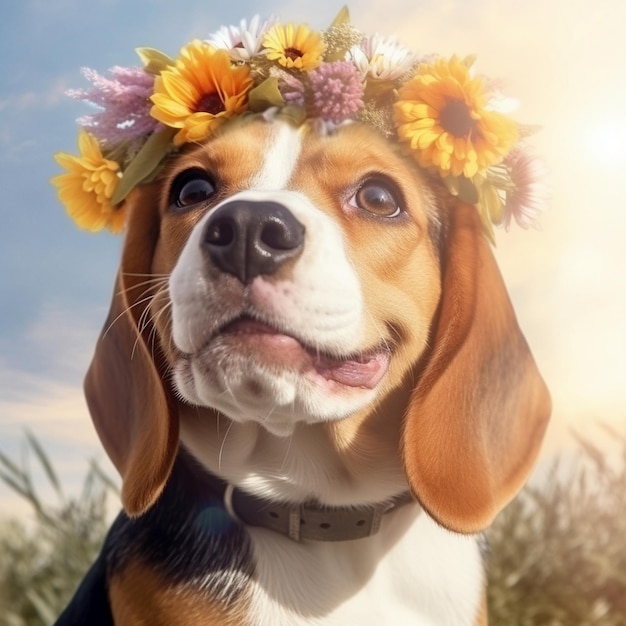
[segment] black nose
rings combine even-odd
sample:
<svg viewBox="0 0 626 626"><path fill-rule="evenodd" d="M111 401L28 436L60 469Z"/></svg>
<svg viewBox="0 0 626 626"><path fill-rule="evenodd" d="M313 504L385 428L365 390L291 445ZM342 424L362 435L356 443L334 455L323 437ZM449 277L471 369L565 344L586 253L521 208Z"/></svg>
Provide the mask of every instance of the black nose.
<svg viewBox="0 0 626 626"><path fill-rule="evenodd" d="M305 228L287 208L278 203L256 201L238 200L227 203L216 210L210 217L206 224L201 244L213 263L222 270L237 277L243 284L247 284L260 275L272 275L286 261L299 255L303 247Z"/></svg>

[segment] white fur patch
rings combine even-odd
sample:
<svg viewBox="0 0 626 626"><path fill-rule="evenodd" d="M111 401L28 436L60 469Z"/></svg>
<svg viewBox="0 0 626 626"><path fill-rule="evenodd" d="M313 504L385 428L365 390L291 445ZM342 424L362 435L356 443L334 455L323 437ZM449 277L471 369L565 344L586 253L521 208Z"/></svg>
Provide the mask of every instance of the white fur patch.
<svg viewBox="0 0 626 626"><path fill-rule="evenodd" d="M207 350L207 342L225 324L243 315L265 322L288 336L295 337L312 351L347 358L363 350L365 314L360 281L346 254L342 232L338 224L302 194L285 188L294 172L301 146L301 135L288 124L277 124L267 143L267 151L249 190L235 194L224 201L273 202L284 206L304 228L304 247L285 278L258 276L246 287L234 285L232 276L226 276L208 263L202 245L205 225L219 205L195 226L170 277L170 293L172 304L172 335L175 345L190 357L174 367L176 384L182 396L190 402L218 409L234 420L260 422L275 435L288 436L298 421L310 422L343 418L374 400L377 391L360 387L348 388L324 379L311 365L303 369L302 364L280 369L250 356ZM230 302L225 295L227 290L231 295Z"/></svg>
<svg viewBox="0 0 626 626"><path fill-rule="evenodd" d="M257 566L249 624L256 626L293 626L316 625L339 626L358 624L364 626L386 624L397 626L471 626L475 624L484 582L480 553L473 537L455 535L438 526L415 506L400 508L384 520L380 533L368 539L336 543L295 543L270 531L250 528Z"/></svg>
<svg viewBox="0 0 626 626"><path fill-rule="evenodd" d="M250 188L257 190L277 190L284 189L291 178L301 150L301 136L298 130L287 124L276 125L279 131L271 136L271 144L267 146L264 152L266 156L263 166L251 182Z"/></svg>
<svg viewBox="0 0 626 626"><path fill-rule="evenodd" d="M211 329L207 311L217 311L224 303L218 280L207 271L200 244L200 238L207 216L195 228L171 276L170 293L172 301L173 339L177 347L193 356L175 368L175 379L180 392L190 402L216 408L235 420L261 422L274 434L285 436L291 433L295 423L342 418L372 401L375 396L375 389L345 389L329 385L312 371L307 374L299 370L271 370L249 358L230 353L227 358L202 360L202 345ZM248 314L300 339L307 345L327 354L350 355L362 349L365 315L360 283L346 255L339 227L300 193L289 191L256 191L239 193L228 200L273 201L286 206L306 230L304 250L294 266L290 280L267 281L260 275L249 286L235 315ZM251 386L265 391L262 395L248 393Z"/></svg>

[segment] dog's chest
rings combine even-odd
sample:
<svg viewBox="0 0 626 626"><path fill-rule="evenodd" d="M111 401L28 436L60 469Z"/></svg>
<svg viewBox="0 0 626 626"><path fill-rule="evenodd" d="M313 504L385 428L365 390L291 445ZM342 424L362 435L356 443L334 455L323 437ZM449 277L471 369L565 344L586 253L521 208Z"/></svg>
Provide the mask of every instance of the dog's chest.
<svg viewBox="0 0 626 626"><path fill-rule="evenodd" d="M343 542L297 542L270 530L248 527L245 534L252 566L239 600L245 608L246 620L239 623L252 626L344 625L349 624L369 625L474 626L484 590L484 579L482 558L475 538L450 532L437 525L417 504L408 504L383 517L380 532L369 538ZM278 475L280 469L296 480L324 489L323 466L327 471L334 466L328 447L313 439L313 433L309 431L304 442L296 432L289 445L289 452L256 443L264 454L264 466L269 473ZM209 453L205 450L204 463L227 472L229 479L237 485L245 480L247 449L241 436L249 430L235 426L231 430L226 444ZM368 481L364 481L362 498L387 497L375 491L400 480L395 464L370 465ZM326 490L346 499L350 497L349 483L341 480L342 472L334 472ZM182 419L183 437L194 450L194 441L207 441L207 437L190 430L189 420ZM262 482L264 493L284 491L288 485L267 479ZM259 479L248 479L246 486L257 492L260 488ZM352 483L352 496L357 498L356 487ZM277 467L271 466L271 459L276 459ZM216 461L217 457L222 459L221 467ZM304 463L310 456L311 464Z"/></svg>
<svg viewBox="0 0 626 626"><path fill-rule="evenodd" d="M168 514L160 519L117 522L110 539L115 548L108 555L112 583L109 591L116 623L132 626L146 623L171 626L214 625L262 626L347 625L475 626L484 590L482 558L475 538L454 534L436 525L417 505L407 505L384 517L379 533L366 539L342 542L296 542L273 531L235 525L215 502L179 519L171 513L184 507L164 507Z"/></svg>
<svg viewBox="0 0 626 626"><path fill-rule="evenodd" d="M484 589L483 564L475 538L453 534L438 526L414 505L399 510L383 522L380 533L370 539L338 543L296 543L273 532L259 529L249 529L255 562L255 575L251 581L251 600L249 610L249 624L255 626L290 626L314 624L334 625L357 624L361 625L466 626L475 625Z"/></svg>

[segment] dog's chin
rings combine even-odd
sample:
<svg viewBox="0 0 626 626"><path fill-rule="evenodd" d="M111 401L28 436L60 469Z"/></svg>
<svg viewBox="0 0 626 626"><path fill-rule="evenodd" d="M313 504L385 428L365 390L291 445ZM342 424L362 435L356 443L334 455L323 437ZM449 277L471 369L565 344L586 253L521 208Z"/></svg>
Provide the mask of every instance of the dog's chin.
<svg viewBox="0 0 626 626"><path fill-rule="evenodd" d="M334 356L305 346L295 337L282 333L263 323L250 320L239 320L229 325L216 335L196 354L180 356L175 368L175 383L182 397L193 404L215 408L237 422L257 422L276 436L289 436L298 422L314 423L345 418L373 400L389 366L389 351L381 347L355 354Z"/></svg>

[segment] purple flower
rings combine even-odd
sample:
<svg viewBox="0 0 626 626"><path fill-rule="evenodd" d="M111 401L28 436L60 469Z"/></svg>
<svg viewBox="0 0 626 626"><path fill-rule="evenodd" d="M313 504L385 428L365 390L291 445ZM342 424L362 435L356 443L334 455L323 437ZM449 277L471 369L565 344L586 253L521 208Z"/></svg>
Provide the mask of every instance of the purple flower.
<svg viewBox="0 0 626 626"><path fill-rule="evenodd" d="M298 78L286 72L281 72L279 79L279 89L287 105L302 107L305 107L306 102L305 87L304 83Z"/></svg>
<svg viewBox="0 0 626 626"><path fill-rule="evenodd" d="M101 108L101 112L81 117L77 121L99 140L104 147L110 148L124 141L136 140L153 132L160 125L150 114L151 103L148 98L153 94L154 76L146 72L141 68L128 68L116 66L107 71L110 77L106 77L89 68L83 68L83 74L94 86L88 90L69 90L68 95L78 100L85 101Z"/></svg>
<svg viewBox="0 0 626 626"><path fill-rule="evenodd" d="M345 61L327 62L307 73L310 88L309 113L312 117L318 117L338 124L344 120L351 118L356 112L364 106L363 99L364 91L362 78L357 69L352 63Z"/></svg>

